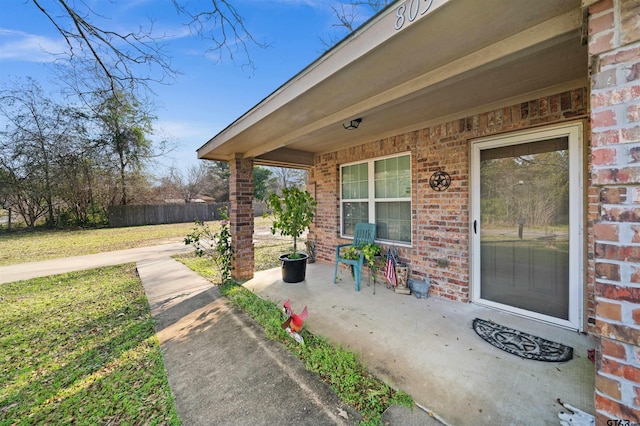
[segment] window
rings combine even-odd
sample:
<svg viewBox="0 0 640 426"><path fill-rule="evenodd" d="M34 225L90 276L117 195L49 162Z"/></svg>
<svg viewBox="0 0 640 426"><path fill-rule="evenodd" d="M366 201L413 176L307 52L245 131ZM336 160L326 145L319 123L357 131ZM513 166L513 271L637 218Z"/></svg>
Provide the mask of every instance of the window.
<svg viewBox="0 0 640 426"><path fill-rule="evenodd" d="M411 159L409 154L405 155L375 159L359 163L341 166L341 220L343 236L353 236L356 223L367 222L376 224L377 239L405 243L411 243Z"/></svg>

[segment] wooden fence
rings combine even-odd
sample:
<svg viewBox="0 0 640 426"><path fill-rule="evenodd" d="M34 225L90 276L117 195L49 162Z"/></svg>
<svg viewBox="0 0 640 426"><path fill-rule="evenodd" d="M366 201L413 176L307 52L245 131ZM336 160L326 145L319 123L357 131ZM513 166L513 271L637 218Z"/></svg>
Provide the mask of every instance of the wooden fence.
<svg viewBox="0 0 640 426"><path fill-rule="evenodd" d="M108 213L110 227L120 227L161 224L180 223L193 222L196 218L203 221L220 220L219 211L221 207L226 206L228 207L228 203L202 204L204 203L191 203L187 204L142 205L111 206Z"/></svg>
<svg viewBox="0 0 640 426"><path fill-rule="evenodd" d="M194 203L187 204L142 205L111 206L108 213L110 227L120 227L161 224L193 222L196 218L203 221L220 220L220 210L223 206L229 208L229 203L216 203L212 204ZM262 216L266 209L265 202L255 202L253 207L255 216Z"/></svg>

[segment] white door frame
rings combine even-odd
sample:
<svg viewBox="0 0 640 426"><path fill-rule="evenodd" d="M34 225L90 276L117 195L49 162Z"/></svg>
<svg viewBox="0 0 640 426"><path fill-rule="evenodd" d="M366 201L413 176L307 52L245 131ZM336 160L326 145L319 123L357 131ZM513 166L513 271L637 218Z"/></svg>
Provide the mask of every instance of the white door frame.
<svg viewBox="0 0 640 426"><path fill-rule="evenodd" d="M471 288L472 302L575 330L583 331L584 263L584 185L583 154L583 122L573 122L559 125L554 125L477 139L471 140L471 208L470 232L471 250L470 256L471 268ZM569 319L565 320L482 299L480 285L480 237L481 233L480 212L480 150L562 137L568 137L569 155L569 172L570 176L569 189L570 199L569 222Z"/></svg>

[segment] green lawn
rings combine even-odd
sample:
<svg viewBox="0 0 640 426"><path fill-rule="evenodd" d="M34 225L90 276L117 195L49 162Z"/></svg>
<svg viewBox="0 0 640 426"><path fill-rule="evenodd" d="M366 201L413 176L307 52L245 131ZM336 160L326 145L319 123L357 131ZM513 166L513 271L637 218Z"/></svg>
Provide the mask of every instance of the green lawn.
<svg viewBox="0 0 640 426"><path fill-rule="evenodd" d="M21 424L179 424L147 302L134 264L58 275L0 285L0 426ZM394 390L369 373L355 354L332 345L323 338L303 331L307 346L298 345L279 327L282 320L280 307L259 298L242 287L232 286L223 290L230 300L247 311L262 325L269 336L279 340L302 359L310 370L315 372L331 386L345 402L359 410L363 417L362 425L378 425L384 409L394 403L412 406L409 395ZM193 228L194 224L92 230L20 232L0 235L0 265L100 252L182 240ZM291 248L292 240L271 235L268 231L268 219L256 218L255 249L256 271L279 266L278 256ZM210 260L186 254L179 259L214 283L220 283L219 274ZM208 226L217 231L218 222L209 222Z"/></svg>
<svg viewBox="0 0 640 426"><path fill-rule="evenodd" d="M122 228L111 228L76 230L46 230L7 232L0 233L0 266L5 265L96 253L160 244L173 241L180 242L193 228L193 223L178 224L145 226ZM218 226L218 222L209 222L213 230Z"/></svg>
<svg viewBox="0 0 640 426"><path fill-rule="evenodd" d="M0 421L0 425L29 424L179 424L164 368L158 340L155 335L147 301L134 264L129 264L41 278L0 285Z"/></svg>
<svg viewBox="0 0 640 426"><path fill-rule="evenodd" d="M65 230L46 230L6 232L0 232L0 266L65 257L99 253L109 251L126 249L172 242L180 242L194 229L194 223L183 223L181 224L155 225L121 228L116 228ZM292 239L272 235L269 231L271 219L258 216L255 220L256 234L256 246L271 250L280 250L292 244ZM256 258L256 269L261 270L276 266L269 255L265 258ZM217 232L219 228L219 221L206 222L213 232ZM304 238L298 242L304 245Z"/></svg>

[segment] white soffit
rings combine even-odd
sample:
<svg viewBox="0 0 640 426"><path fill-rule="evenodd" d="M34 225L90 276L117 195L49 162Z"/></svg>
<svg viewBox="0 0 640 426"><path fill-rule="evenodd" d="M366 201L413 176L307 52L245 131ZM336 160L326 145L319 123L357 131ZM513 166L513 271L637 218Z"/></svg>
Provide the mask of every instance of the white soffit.
<svg viewBox="0 0 640 426"><path fill-rule="evenodd" d="M410 22L405 18L403 28L397 29L402 4L411 4L410 0L393 5L317 60L197 150L199 158L226 160L238 156L255 158L257 164L277 164L306 167L312 165L313 155L407 131L444 118L464 117L468 112L550 90L566 90L584 85L587 78L587 52L580 38L583 21L580 0L434 0L426 13ZM352 131L343 130L342 123L357 117L364 118L359 129ZM425 8L428 0L414 0Z"/></svg>

